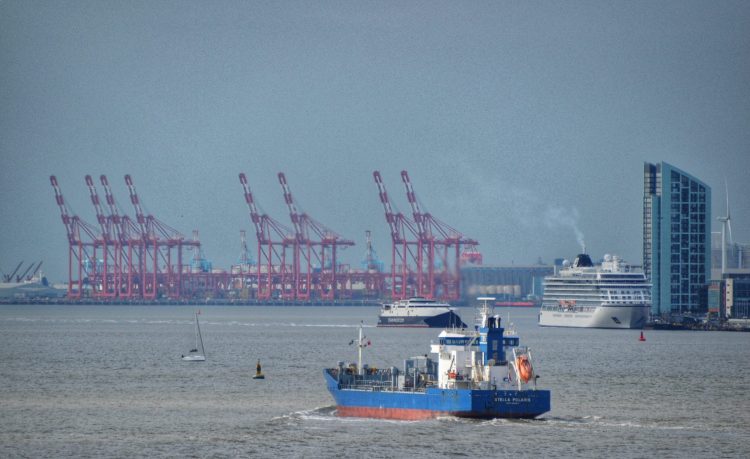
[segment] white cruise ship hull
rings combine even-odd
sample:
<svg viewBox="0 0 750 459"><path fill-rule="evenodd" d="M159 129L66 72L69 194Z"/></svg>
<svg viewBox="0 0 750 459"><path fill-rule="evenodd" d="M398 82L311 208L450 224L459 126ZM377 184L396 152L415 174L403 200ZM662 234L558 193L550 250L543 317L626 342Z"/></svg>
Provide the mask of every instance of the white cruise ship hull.
<svg viewBox="0 0 750 459"><path fill-rule="evenodd" d="M649 305L619 305L617 306L600 306L592 310L567 311L559 309L541 309L539 315L539 326L566 327L623 329L640 329L645 325L648 315Z"/></svg>

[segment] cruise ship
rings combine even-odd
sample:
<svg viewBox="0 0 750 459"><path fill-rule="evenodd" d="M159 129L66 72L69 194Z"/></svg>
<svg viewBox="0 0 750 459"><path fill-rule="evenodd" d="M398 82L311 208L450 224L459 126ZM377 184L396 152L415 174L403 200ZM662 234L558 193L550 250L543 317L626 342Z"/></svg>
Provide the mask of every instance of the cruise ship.
<svg viewBox="0 0 750 459"><path fill-rule="evenodd" d="M539 315L539 326L546 326L631 329L643 327L646 323L651 305L650 286L642 272L635 272L617 256L605 255L603 263L597 267L586 253L578 255L572 265L566 260L558 274L545 278L543 300Z"/></svg>
<svg viewBox="0 0 750 459"><path fill-rule="evenodd" d="M421 297L413 297L408 299L398 300L392 303L386 303L382 305L377 326L382 327L421 327L444 328L448 327L465 328L465 324L450 305Z"/></svg>

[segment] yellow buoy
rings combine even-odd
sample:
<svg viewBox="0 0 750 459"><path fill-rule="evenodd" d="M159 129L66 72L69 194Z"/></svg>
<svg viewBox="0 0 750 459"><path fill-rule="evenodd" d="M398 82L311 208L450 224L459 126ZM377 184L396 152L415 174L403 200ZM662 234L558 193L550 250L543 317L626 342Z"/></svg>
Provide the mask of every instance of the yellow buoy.
<svg viewBox="0 0 750 459"><path fill-rule="evenodd" d="M261 371L261 367L260 360L258 360L256 366L256 373L253 377L253 379L265 379L265 376L263 375Z"/></svg>

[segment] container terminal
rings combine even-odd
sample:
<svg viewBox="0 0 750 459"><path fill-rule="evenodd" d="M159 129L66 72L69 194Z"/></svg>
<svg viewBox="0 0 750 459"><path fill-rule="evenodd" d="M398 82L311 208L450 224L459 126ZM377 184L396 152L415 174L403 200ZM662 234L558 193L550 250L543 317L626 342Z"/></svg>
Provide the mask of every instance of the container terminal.
<svg viewBox="0 0 750 459"><path fill-rule="evenodd" d="M77 214L72 214L65 200L57 177L51 175L50 180L68 244L68 277L65 283L65 299L69 301L105 303L177 303L203 301L243 304L293 303L297 304L373 302L386 298L397 300L415 296L453 302L461 302L461 266L482 264L482 255L477 251L478 241L467 237L422 209L407 171L401 171L401 178L412 215L394 212L381 174L374 170L373 177L391 236L390 270L386 270L373 247L370 232L365 231L366 249L361 268L353 268L340 260L341 251L354 246L354 241L346 238L299 209L285 174L279 171L277 177L289 214L289 225L285 224L261 211L246 174L239 173L238 199L241 192L256 236L256 260L250 259L246 232L240 231L241 256L238 263L227 269L216 268L205 258L197 229L188 237L156 216L145 213L132 175L124 175L131 209L129 214L118 206L107 176L101 175L97 184L91 175L84 176L97 224L89 224ZM104 199L100 198L98 186L104 191Z"/></svg>

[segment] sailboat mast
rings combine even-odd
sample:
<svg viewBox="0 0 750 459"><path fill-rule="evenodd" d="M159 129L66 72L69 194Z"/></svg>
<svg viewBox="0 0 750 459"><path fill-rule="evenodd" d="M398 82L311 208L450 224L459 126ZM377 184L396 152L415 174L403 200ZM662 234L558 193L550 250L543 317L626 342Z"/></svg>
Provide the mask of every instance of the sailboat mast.
<svg viewBox="0 0 750 459"><path fill-rule="evenodd" d="M199 325L198 317L198 313L196 313L196 324L197 340L200 344L201 353L205 358L205 352Z"/></svg>

